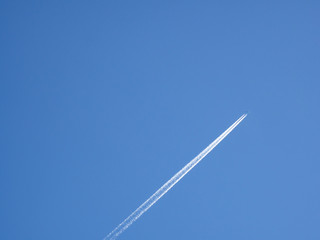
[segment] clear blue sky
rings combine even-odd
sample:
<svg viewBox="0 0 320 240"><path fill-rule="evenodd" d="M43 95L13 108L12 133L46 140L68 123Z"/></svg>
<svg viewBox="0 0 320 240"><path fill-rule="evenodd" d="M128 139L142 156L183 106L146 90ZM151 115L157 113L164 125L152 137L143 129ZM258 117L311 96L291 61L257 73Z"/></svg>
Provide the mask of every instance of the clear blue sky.
<svg viewBox="0 0 320 240"><path fill-rule="evenodd" d="M123 234L118 239L146 240L181 239L221 240L320 239L320 150L319 146L320 98L320 44L319 18L320 6L318 1L232 1L216 3L210 1L0 1L0 80L0 191L0 239L55 240L59 239L100 240L105 236L158 188L213 140L243 113L248 113L248 117L209 155L165 196Z"/></svg>

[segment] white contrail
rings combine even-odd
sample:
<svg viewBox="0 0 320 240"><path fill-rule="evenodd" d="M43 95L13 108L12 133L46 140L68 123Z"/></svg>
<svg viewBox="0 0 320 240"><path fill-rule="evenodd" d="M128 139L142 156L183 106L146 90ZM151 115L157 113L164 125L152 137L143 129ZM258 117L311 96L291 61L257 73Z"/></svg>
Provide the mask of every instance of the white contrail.
<svg viewBox="0 0 320 240"><path fill-rule="evenodd" d="M233 124L215 140L197 156L192 160L177 173L158 190L149 198L141 205L128 217L121 223L110 233L103 240L114 240L118 236L125 230L144 213L154 204L166 193L178 182L194 167L215 147L243 120L248 114L244 114Z"/></svg>

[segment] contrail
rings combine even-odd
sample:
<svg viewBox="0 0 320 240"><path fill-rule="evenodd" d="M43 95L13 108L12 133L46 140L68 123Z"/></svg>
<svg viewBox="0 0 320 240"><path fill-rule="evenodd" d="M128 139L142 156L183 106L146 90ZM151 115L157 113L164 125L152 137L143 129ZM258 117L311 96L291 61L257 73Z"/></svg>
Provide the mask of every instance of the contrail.
<svg viewBox="0 0 320 240"><path fill-rule="evenodd" d="M144 213L154 204L165 194L178 182L210 152L214 148L247 116L247 114L244 114L224 132L197 156L193 159L185 166L178 172L158 190L141 205L129 216L104 238L104 240L114 240Z"/></svg>

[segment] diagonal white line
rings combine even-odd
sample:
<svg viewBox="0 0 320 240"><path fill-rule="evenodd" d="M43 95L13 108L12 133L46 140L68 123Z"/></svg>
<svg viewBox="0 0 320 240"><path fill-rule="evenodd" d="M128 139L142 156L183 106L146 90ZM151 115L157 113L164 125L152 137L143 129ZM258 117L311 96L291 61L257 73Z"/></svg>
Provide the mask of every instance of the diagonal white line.
<svg viewBox="0 0 320 240"><path fill-rule="evenodd" d="M150 197L142 204L130 215L111 232L103 240L113 240L115 239L144 213L164 195L177 183L194 167L208 154L241 122L248 114L244 114L224 132L207 147L199 154L193 159L177 173L159 189Z"/></svg>

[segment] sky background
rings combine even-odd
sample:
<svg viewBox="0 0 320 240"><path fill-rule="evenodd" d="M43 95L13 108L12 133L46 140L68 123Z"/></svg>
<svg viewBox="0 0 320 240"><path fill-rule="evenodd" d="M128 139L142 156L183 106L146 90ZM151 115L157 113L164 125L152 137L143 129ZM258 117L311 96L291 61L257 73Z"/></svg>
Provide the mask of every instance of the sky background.
<svg viewBox="0 0 320 240"><path fill-rule="evenodd" d="M229 240L238 239L320 239L320 149L319 145L320 99L320 58L320 1L58 1L5 1L0 2L0 112L0 239L54 240L58 239L101 240L156 190L245 112L249 116L209 155L151 209L121 235L118 239L173 239Z"/></svg>

